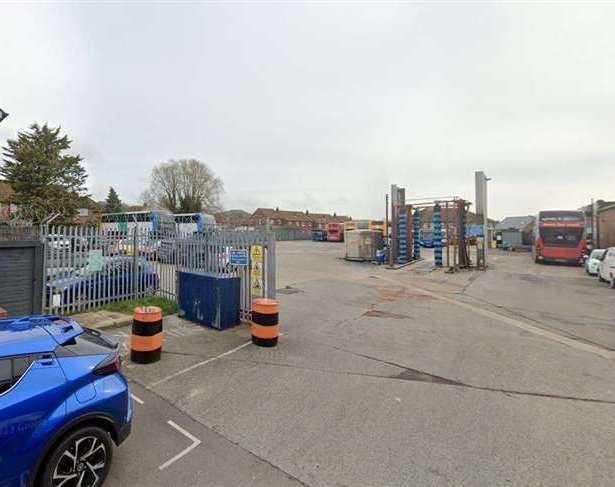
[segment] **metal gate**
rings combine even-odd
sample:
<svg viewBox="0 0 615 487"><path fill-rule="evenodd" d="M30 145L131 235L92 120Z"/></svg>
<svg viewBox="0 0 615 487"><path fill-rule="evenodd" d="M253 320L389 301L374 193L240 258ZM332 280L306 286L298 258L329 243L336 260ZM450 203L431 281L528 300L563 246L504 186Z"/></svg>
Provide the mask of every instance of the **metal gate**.
<svg viewBox="0 0 615 487"><path fill-rule="evenodd" d="M98 308L111 302L157 295L176 300L177 276L179 271L199 271L235 275L241 278L241 317L245 320L249 319L252 298L256 296L276 297L275 278L275 236L272 232L253 230L240 231L212 229L197 233L183 234L174 232L160 233L137 228L127 231L102 232L97 226L54 226L42 230L41 235L45 248L44 256L45 284L43 291L44 310L51 313L66 314ZM250 257L244 265L235 265L230 261L231 250L245 250L249 256L255 247L262 249L262 260L257 277ZM255 292L254 279L261 279L260 291Z"/></svg>
<svg viewBox="0 0 615 487"><path fill-rule="evenodd" d="M255 230L246 231L220 230L211 229L201 233L178 237L176 241L176 254L178 261L177 271L200 271L240 277L241 285L240 308L240 315L243 320L250 320L251 302L253 297L261 297L276 298L276 285L275 234L271 232ZM244 251L247 257L244 265L234 265L231 256L231 251ZM259 262L253 262L255 248L263 249ZM254 285L260 283L259 287Z"/></svg>

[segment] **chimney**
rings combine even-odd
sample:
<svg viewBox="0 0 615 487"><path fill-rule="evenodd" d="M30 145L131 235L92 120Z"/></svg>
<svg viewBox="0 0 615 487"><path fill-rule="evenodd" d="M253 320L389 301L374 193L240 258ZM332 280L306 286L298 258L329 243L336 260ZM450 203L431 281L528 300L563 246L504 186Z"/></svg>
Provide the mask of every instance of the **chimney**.
<svg viewBox="0 0 615 487"><path fill-rule="evenodd" d="M275 210L276 213L280 212L279 211L279 207L276 207Z"/></svg>
<svg viewBox="0 0 615 487"><path fill-rule="evenodd" d="M333 215L333 217L337 217L336 212L334 212Z"/></svg>
<svg viewBox="0 0 615 487"><path fill-rule="evenodd" d="M307 215L309 215L309 212L306 208L305 213Z"/></svg>

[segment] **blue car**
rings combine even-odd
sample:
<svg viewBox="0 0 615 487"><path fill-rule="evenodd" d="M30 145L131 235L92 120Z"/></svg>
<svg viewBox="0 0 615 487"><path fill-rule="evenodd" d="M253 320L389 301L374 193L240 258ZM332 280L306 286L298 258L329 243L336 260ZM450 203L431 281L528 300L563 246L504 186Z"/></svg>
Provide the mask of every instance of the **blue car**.
<svg viewBox="0 0 615 487"><path fill-rule="evenodd" d="M100 270L90 271L85 268L78 272L71 272L64 276L49 280L46 284L48 296L58 295L59 301L63 304L77 304L81 301L86 302L102 298L112 299L130 296L140 292L153 293L158 289L160 280L157 272L153 265L145 259L122 256L104 257Z"/></svg>
<svg viewBox="0 0 615 487"><path fill-rule="evenodd" d="M113 444L118 445L131 433L132 405L128 383L120 371L121 365L118 341L102 332L83 328L73 319L47 315L0 320L0 486L91 487L102 485L111 465Z"/></svg>

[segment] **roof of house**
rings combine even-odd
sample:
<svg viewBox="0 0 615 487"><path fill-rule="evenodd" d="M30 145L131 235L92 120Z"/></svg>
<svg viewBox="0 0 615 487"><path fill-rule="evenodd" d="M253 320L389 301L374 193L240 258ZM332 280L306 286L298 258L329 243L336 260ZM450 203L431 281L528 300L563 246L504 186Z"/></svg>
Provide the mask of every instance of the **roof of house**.
<svg viewBox="0 0 615 487"><path fill-rule="evenodd" d="M615 209L615 202L608 202L608 203L603 205L598 208L597 212L600 213L605 211L609 211Z"/></svg>
<svg viewBox="0 0 615 487"><path fill-rule="evenodd" d="M501 222L496 225L496 230L518 230L520 231L529 224L533 223L534 217L530 215L525 216L520 216L508 217L504 218Z"/></svg>
<svg viewBox="0 0 615 487"><path fill-rule="evenodd" d="M595 204L598 212L604 209L611 209L614 205L615 207L615 201L608 201L600 199L595 202ZM583 211L587 214L591 214L593 206L594 205L591 204L583 206L578 210Z"/></svg>
<svg viewBox="0 0 615 487"><path fill-rule="evenodd" d="M341 215L334 215L322 213L313 213L300 211L275 209L271 208L257 208L252 215L251 218L281 219L286 221L319 222L339 221L341 222L350 220L350 217Z"/></svg>

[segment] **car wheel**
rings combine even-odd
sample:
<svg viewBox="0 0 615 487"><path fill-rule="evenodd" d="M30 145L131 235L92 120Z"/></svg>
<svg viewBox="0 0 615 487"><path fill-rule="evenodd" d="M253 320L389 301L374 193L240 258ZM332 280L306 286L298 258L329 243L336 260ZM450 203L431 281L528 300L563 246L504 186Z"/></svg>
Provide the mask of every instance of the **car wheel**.
<svg viewBox="0 0 615 487"><path fill-rule="evenodd" d="M599 271L598 274L597 274L599 282L605 282L605 279L603 279Z"/></svg>
<svg viewBox="0 0 615 487"><path fill-rule="evenodd" d="M112 443L109 433L101 428L92 426L80 429L68 435L54 450L43 468L41 487L71 487L75 486L86 487L98 487L102 485L110 468L112 457Z"/></svg>

